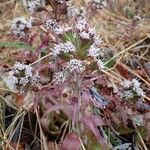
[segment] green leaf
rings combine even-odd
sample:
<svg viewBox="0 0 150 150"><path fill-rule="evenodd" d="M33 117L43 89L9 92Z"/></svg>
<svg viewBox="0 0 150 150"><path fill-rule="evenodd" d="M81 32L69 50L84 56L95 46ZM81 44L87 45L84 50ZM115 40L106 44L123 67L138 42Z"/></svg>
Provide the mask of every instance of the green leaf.
<svg viewBox="0 0 150 150"><path fill-rule="evenodd" d="M100 144L94 144L91 148L91 150L102 150L102 146L101 148Z"/></svg>
<svg viewBox="0 0 150 150"><path fill-rule="evenodd" d="M13 48L21 49L22 48L32 50L32 51L35 50L34 48L28 45L26 45L22 43L18 43L4 42L0 42L0 47Z"/></svg>
<svg viewBox="0 0 150 150"><path fill-rule="evenodd" d="M104 64L104 66L108 69L112 68L115 64L116 63L115 59L108 59L104 61L105 66Z"/></svg>

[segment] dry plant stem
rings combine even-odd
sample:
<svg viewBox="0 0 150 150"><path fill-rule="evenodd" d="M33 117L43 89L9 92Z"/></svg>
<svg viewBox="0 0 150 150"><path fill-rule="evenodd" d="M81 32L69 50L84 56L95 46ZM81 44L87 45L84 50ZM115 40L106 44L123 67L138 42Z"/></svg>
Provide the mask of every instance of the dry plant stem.
<svg viewBox="0 0 150 150"><path fill-rule="evenodd" d="M48 57L52 54L50 53L40 58L36 61L29 65L31 66L35 64Z"/></svg>
<svg viewBox="0 0 150 150"><path fill-rule="evenodd" d="M17 107L12 104L6 99L2 96L0 94L0 98L5 101L6 104L10 107L16 110L18 110Z"/></svg>
<svg viewBox="0 0 150 150"><path fill-rule="evenodd" d="M120 82L122 82L122 80L118 78L117 78L113 75L108 72L109 71L101 70L102 72L111 77Z"/></svg>
<svg viewBox="0 0 150 150"><path fill-rule="evenodd" d="M18 119L20 118L21 119L17 125L16 128L14 127L17 122L14 123L14 126L12 126L12 129L10 133L9 134L10 137L9 138L10 143L17 129L18 127L19 129L20 123L22 125L24 118L24 117L26 113L24 111L23 113ZM21 125L21 127L22 127L22 126ZM21 128L20 129L21 131ZM20 133L21 133L21 132L20 131Z"/></svg>
<svg viewBox="0 0 150 150"><path fill-rule="evenodd" d="M149 35L147 36L141 40L130 46L124 50L120 52L115 55L110 59L103 64L106 65L109 61L114 59L120 55L126 52L127 51L128 51L137 45L141 43L147 39L148 37L149 39Z"/></svg>
<svg viewBox="0 0 150 150"><path fill-rule="evenodd" d="M128 53L133 56L139 58L137 59L142 59L148 61L150 60L142 56L138 56L133 54L129 52Z"/></svg>
<svg viewBox="0 0 150 150"><path fill-rule="evenodd" d="M54 142L55 148L57 150L59 150L58 145L56 142L57 141Z"/></svg>
<svg viewBox="0 0 150 150"><path fill-rule="evenodd" d="M67 129L69 124L69 120L65 121L64 123L61 127L60 132L65 125L65 127L61 137L61 141L63 141L66 134Z"/></svg>
<svg viewBox="0 0 150 150"><path fill-rule="evenodd" d="M40 130L41 142L41 150L48 150L48 148L45 136L42 129L41 125L40 120L37 109L36 108L36 113L37 119L39 126Z"/></svg>
<svg viewBox="0 0 150 150"><path fill-rule="evenodd" d="M148 150L145 144L141 135L139 131L137 129L137 133L140 140L144 149L144 150Z"/></svg>
<svg viewBox="0 0 150 150"><path fill-rule="evenodd" d="M10 135L9 139L11 140L12 139L14 127L19 118L24 115L25 112L23 112L19 110L18 111L13 121L7 129L6 129L5 133L5 137L8 137L6 136Z"/></svg>
<svg viewBox="0 0 150 150"><path fill-rule="evenodd" d="M24 114L21 121L21 126L20 124L21 128L20 126L19 138L17 142L17 145L16 150L20 150L18 148L20 147L18 147L20 142L21 136L21 130L22 132L23 125L25 114Z"/></svg>
<svg viewBox="0 0 150 150"><path fill-rule="evenodd" d="M140 149L140 150L144 150L143 149L139 143L137 143L137 144Z"/></svg>
<svg viewBox="0 0 150 150"><path fill-rule="evenodd" d="M126 65L120 62L120 63L123 67L129 71L134 75L136 76L144 82L146 83L148 87L150 87L150 83L148 82L136 73L134 73L136 72L131 69Z"/></svg>
<svg viewBox="0 0 150 150"><path fill-rule="evenodd" d="M6 130L4 134L5 137L9 136L9 138L7 142L6 147L8 147L16 131L20 124L20 122L21 122L21 125L23 125L24 115L25 117L25 112L21 113L19 116L15 117L15 119L11 124ZM16 127L17 128L14 127L16 123L19 118L21 118L21 121L20 120L19 122ZM19 139L20 139L21 134L21 130L20 129ZM18 144L19 144L19 142L18 140ZM16 146L18 147L18 145Z"/></svg>
<svg viewBox="0 0 150 150"><path fill-rule="evenodd" d="M76 79L76 83L78 98L78 121L77 126L78 134L81 135L82 135L82 128L81 119L81 115L80 110L81 112L80 108L81 110L81 94L80 85L81 87L80 74L78 73L74 73Z"/></svg>
<svg viewBox="0 0 150 150"><path fill-rule="evenodd" d="M82 150L86 150L82 141L80 137L78 135L78 138L80 142L82 149Z"/></svg>
<svg viewBox="0 0 150 150"><path fill-rule="evenodd" d="M5 91L12 92L13 93L17 93L13 90L2 88L0 88L0 90Z"/></svg>
<svg viewBox="0 0 150 150"><path fill-rule="evenodd" d="M112 16L116 18L118 18L122 19L126 22L127 22L131 23L132 22L128 19L120 15L117 15L111 12L106 9L103 9L104 13L107 13Z"/></svg>

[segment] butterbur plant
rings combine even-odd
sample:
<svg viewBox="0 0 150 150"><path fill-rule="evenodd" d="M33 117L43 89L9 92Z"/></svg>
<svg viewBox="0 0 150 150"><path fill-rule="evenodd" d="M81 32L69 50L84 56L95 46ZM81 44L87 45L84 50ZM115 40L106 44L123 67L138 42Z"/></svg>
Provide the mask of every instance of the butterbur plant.
<svg viewBox="0 0 150 150"><path fill-rule="evenodd" d="M14 37L20 37L22 41L31 46L34 50L23 49L17 53L16 62L11 62L10 66L2 69L1 76L8 90L23 99L23 103L30 99L33 103L29 110L25 110L35 115L37 121L36 126L32 131L37 136L39 149L48 149L49 141L58 145L58 149L63 150L68 150L72 149L76 150L83 149L92 149L90 142L97 143L93 146L98 145L98 149L111 150L115 146L108 137L111 132L113 136L116 133L111 122L112 117L111 112L115 113L116 108L122 105L122 98L130 100L139 97L143 97L144 93L138 80L134 79L130 80L125 80L120 86L121 87L118 91L122 94L116 94L113 90L114 86L108 86L110 82L103 72L106 72L112 69L116 64L115 52L113 51L97 33L96 28L91 26L85 12L89 8L79 8L75 6L68 0L22 0L23 6L32 19L26 19L22 16L15 18L11 25L10 29ZM98 9L103 5L105 5L106 1L98 1L94 0L90 2ZM24 107L18 106L22 113ZM113 131L106 132L105 132L108 128ZM73 147L75 142L78 147ZM40 129L40 133L36 131ZM30 144L34 143L34 139ZM124 144L121 140L120 144ZM12 137L10 134L10 140Z"/></svg>

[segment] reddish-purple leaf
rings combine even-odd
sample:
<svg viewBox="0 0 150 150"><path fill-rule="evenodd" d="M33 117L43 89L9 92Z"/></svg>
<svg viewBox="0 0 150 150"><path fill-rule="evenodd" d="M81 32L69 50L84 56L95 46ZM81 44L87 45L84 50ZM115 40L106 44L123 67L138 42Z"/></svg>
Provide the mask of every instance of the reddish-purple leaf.
<svg viewBox="0 0 150 150"><path fill-rule="evenodd" d="M70 111L71 111L70 115L72 120L72 125L75 126L75 124L77 120L77 115L78 115L78 103L77 103L78 101L75 101L76 100L75 98L72 98L72 105L70 105ZM77 100L78 100L78 99ZM74 100L74 101L73 101Z"/></svg>
<svg viewBox="0 0 150 150"><path fill-rule="evenodd" d="M89 103L92 98L92 97L90 93L91 92L85 91L83 91L82 94L82 102L86 104L87 103Z"/></svg>
<svg viewBox="0 0 150 150"><path fill-rule="evenodd" d="M38 66L38 71L41 72L45 70L49 69L53 71L56 70L53 68L55 68L53 64L44 64L46 65L42 65Z"/></svg>
<svg viewBox="0 0 150 150"><path fill-rule="evenodd" d="M80 140L79 139L76 133L71 133L67 134L67 135L64 140L63 144L61 148L61 150L79 150L81 146Z"/></svg>
<svg viewBox="0 0 150 150"><path fill-rule="evenodd" d="M43 117L47 116L47 114L52 112L58 110L64 109L64 106L60 104L56 105L50 105L52 106L48 105L50 106L48 107L46 112L44 113Z"/></svg>
<svg viewBox="0 0 150 150"><path fill-rule="evenodd" d="M106 146L106 142L100 133L97 127L100 126L106 125L106 124L102 118L92 115L92 116L85 117L82 119L84 123L93 133L102 146L106 147L104 146Z"/></svg>

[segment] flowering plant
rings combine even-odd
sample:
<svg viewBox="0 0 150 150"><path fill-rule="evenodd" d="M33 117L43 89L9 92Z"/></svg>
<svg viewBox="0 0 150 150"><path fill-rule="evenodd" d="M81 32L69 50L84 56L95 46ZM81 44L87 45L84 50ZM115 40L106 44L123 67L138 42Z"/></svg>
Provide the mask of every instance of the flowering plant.
<svg viewBox="0 0 150 150"><path fill-rule="evenodd" d="M128 148L132 147L134 143L124 143L123 138L119 138L115 130L116 124L127 126L129 118L136 127L134 112L131 108L131 114L125 111L130 103L136 105L136 112L138 112L139 106L143 105L145 112L149 109L145 104L144 98L147 99L145 91L142 89L141 82L134 78L130 79L124 75L120 78L114 71L118 71L121 76L126 70L121 66L119 66L116 51L109 46L103 38L99 36L95 27L91 27L89 19L91 16L86 15L85 11L94 12L94 10L102 9L107 7L107 0L91 0L86 7L79 8L75 6L68 0L22 0L22 4L25 10L29 14L30 19L21 16L14 19L11 23L10 34L14 39L19 38L20 41L33 48L32 51L27 48L22 49L18 52L14 62L9 66L5 66L1 67L1 77L5 84L8 91L11 92L15 100L14 108L17 109L21 116L25 117L26 112L31 113L35 118L37 125L28 127L30 132L31 128L39 140L40 144L38 143L39 148L44 150L48 149L48 142L58 143L59 149L66 150L75 149L73 150L86 149L92 149L91 142L101 149L114 149L118 146ZM11 131L8 132L9 141L13 141L17 133L11 136ZM14 122L14 127L19 128L17 123L20 118L18 116L18 120ZM33 141L26 142L32 145ZM25 127L24 120L21 125ZM36 133L38 129L41 133ZM21 137L17 137L18 142Z"/></svg>

